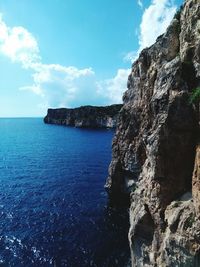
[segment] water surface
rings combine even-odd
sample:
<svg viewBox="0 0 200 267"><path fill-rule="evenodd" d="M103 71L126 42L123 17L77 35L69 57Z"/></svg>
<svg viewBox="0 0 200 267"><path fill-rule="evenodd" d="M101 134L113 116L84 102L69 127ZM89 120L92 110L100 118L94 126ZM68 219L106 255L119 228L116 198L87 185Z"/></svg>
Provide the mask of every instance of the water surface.
<svg viewBox="0 0 200 267"><path fill-rule="evenodd" d="M44 124L42 119L0 119L0 266L14 266L18 267L39 266L55 266L86 267L91 266L106 267L125 266L129 257L129 253L127 237L128 224L127 209L118 207L110 207L103 187L107 174L107 170L111 157L111 142L114 132L110 130L95 130L71 128Z"/></svg>

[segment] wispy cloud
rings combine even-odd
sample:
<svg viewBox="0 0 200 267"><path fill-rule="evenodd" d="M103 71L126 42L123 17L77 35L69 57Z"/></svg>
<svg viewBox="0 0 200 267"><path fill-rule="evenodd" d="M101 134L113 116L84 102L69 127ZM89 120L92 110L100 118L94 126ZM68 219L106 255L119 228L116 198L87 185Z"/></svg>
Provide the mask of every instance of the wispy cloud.
<svg viewBox="0 0 200 267"><path fill-rule="evenodd" d="M123 58L124 61L127 62L132 62L133 63L137 58L139 54L138 51L131 51L127 53L126 53L124 57Z"/></svg>
<svg viewBox="0 0 200 267"><path fill-rule="evenodd" d="M139 30L139 49L136 51L130 52L123 58L126 60L130 59L131 62L135 61L142 49L148 47L154 43L157 37L165 32L171 21L177 9L177 7L174 2L173 0L152 0L150 6L144 10Z"/></svg>
<svg viewBox="0 0 200 267"><path fill-rule="evenodd" d="M128 70L118 70L116 76L113 77L104 81L98 81L95 73L91 67L82 69L72 66L64 66L57 64L46 64L42 62L42 57L41 57L38 43L35 37L24 27L11 27L7 26L0 13L0 53L9 58L13 62L20 63L22 67L31 71L32 71L32 79L33 83L30 85L26 85L20 88L21 91L28 90L40 96L43 102L41 106L45 107L48 106L55 107L66 106L70 107L88 104L105 104L120 103L122 100L122 94L126 89L126 85L128 74Z"/></svg>
<svg viewBox="0 0 200 267"><path fill-rule="evenodd" d="M138 0L137 2L140 7L143 8L143 5L142 0Z"/></svg>
<svg viewBox="0 0 200 267"><path fill-rule="evenodd" d="M128 76L130 73L130 69L119 69L117 72L116 76L114 78L101 81L97 83L98 88L98 92L100 96L103 96L110 100L110 102L109 104L115 103L121 103L121 98L127 87L127 80ZM105 89L106 87L106 91Z"/></svg>

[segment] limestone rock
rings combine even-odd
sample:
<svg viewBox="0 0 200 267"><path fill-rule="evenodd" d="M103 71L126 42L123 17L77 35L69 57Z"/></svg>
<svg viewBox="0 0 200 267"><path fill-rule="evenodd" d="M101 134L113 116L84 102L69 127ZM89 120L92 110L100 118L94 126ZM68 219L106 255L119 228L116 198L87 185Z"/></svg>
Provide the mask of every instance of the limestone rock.
<svg viewBox="0 0 200 267"><path fill-rule="evenodd" d="M55 109L48 109L48 111L47 115L44 119L45 123L69 126L81 127L96 128L112 128L116 127L119 112L122 107L122 105L118 104L120 105L114 105L102 107L88 106L83 106L78 108L70 109L65 108Z"/></svg>
<svg viewBox="0 0 200 267"><path fill-rule="evenodd" d="M200 219L200 145L198 145L196 152L195 169L194 167L193 178L193 196L194 204L196 211L196 213L199 219Z"/></svg>
<svg viewBox="0 0 200 267"><path fill-rule="evenodd" d="M128 89L123 96L124 105L119 114L119 121L113 141L112 160L109 169L109 176L105 186L110 195L120 200L123 196L130 196L131 203L130 212L130 229L129 236L132 258L132 266L137 267L150 266L154 267L159 266L167 267L180 266L200 266L200 256L199 221L196 216L195 209L199 212L200 203L198 162L194 171L193 186L193 201L192 197L186 201L180 200L183 195L192 190L192 178L195 156L195 150L199 137L199 109L189 101L193 89L200 86L200 4L199 0L186 0L184 5L176 15L165 33L157 39L155 44L143 50L138 59L134 63L127 84ZM181 205L174 208L173 203L178 203Z"/></svg>

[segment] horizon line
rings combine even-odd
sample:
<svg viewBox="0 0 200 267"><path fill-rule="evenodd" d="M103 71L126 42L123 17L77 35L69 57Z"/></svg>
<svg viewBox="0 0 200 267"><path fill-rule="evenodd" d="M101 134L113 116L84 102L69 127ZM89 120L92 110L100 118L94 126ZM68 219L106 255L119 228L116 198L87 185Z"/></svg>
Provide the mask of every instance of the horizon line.
<svg viewBox="0 0 200 267"><path fill-rule="evenodd" d="M17 117L11 116L7 116L9 117L3 116L5 117L1 116L3 117L0 116L0 119L22 119L37 118L44 118L44 116L39 116L41 117L37 116L15 116Z"/></svg>

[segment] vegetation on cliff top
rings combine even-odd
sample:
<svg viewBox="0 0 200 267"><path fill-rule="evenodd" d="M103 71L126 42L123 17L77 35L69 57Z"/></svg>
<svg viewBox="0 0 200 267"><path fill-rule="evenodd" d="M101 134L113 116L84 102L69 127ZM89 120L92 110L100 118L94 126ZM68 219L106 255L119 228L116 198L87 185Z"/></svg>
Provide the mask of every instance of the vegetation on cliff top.
<svg viewBox="0 0 200 267"><path fill-rule="evenodd" d="M190 103L198 103L200 100L200 87L196 87L198 88L194 89L190 97Z"/></svg>

